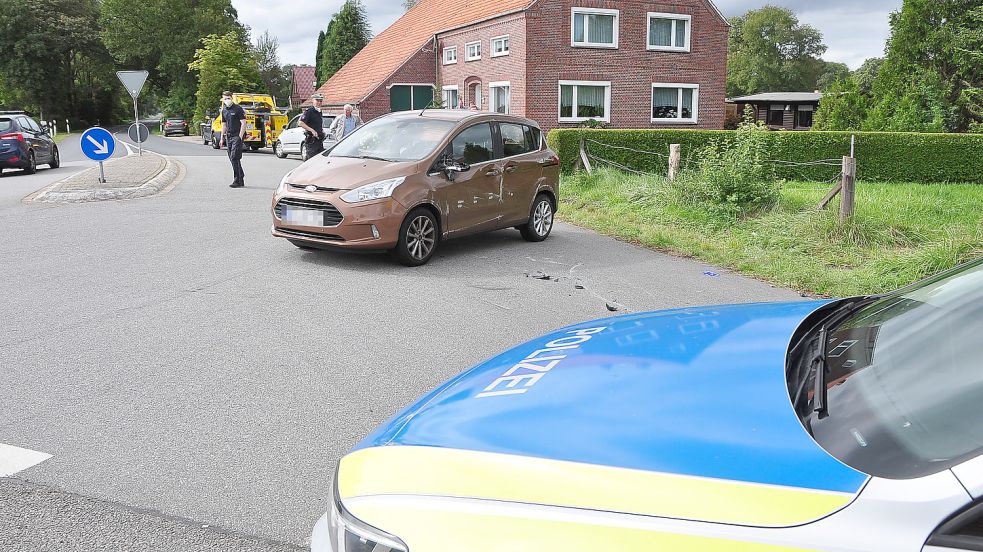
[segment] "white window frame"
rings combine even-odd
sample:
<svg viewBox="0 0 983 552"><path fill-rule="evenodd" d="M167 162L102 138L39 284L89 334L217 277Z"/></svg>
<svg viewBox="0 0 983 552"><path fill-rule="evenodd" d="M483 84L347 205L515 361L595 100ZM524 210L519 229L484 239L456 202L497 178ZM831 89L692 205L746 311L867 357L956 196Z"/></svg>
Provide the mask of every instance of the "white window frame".
<svg viewBox="0 0 983 552"><path fill-rule="evenodd" d="M460 106L456 103L452 106L448 105L446 92L451 91L457 92L458 102L460 101L460 93L458 85L450 85L442 87L442 100L445 104L445 109L456 109Z"/></svg>
<svg viewBox="0 0 983 552"><path fill-rule="evenodd" d="M457 46L451 46L443 48L443 65L449 65L458 63ZM448 59L448 54L453 52L454 59L450 61Z"/></svg>
<svg viewBox="0 0 983 552"><path fill-rule="evenodd" d="M610 123L611 115L611 107L612 85L611 81L585 81L559 80L557 89L558 93L557 113L559 122L583 122L592 119ZM578 105L578 86L602 86L606 88L605 97L605 117L601 118L591 117L576 117ZM562 86L569 86L574 86L573 97L573 116L569 117L564 117L560 116L562 96Z"/></svg>
<svg viewBox="0 0 983 552"><path fill-rule="evenodd" d="M610 9L579 7L571 8L570 28L571 46L577 48L591 48L618 49L619 45L620 10L614 9ZM575 21L578 14L614 15L613 32L613 44L601 43L593 43L586 41L589 34L588 24L585 22L585 42L575 42Z"/></svg>
<svg viewBox="0 0 983 552"><path fill-rule="evenodd" d="M506 103L506 112L503 114L510 114L511 110L511 85L510 81L502 81L498 82L490 82L488 86L489 88L489 111L495 108L496 93L494 89L500 89L504 88L507 89L508 100Z"/></svg>
<svg viewBox="0 0 983 552"><path fill-rule="evenodd" d="M481 60L481 41L473 41L465 44L465 61L467 62ZM473 46L477 46L478 50L478 56L471 56L470 49Z"/></svg>
<svg viewBox="0 0 983 552"><path fill-rule="evenodd" d="M654 109L654 89L659 88L677 88L677 111L682 114L681 106L682 104L682 89L693 89L693 117L689 118L678 117L676 118L658 118L652 117L651 122L656 123L683 124L697 124L699 116L699 84L679 83L653 83L650 92L650 108L649 113L651 114Z"/></svg>
<svg viewBox="0 0 983 552"><path fill-rule="evenodd" d="M492 37L490 41L490 56L495 57L508 56L510 52L510 35L501 35L503 36ZM504 41L505 48L503 52L496 52L496 42L500 41Z"/></svg>
<svg viewBox="0 0 983 552"><path fill-rule="evenodd" d="M648 12L646 21L647 39L646 45L649 51L691 52L692 20L692 16L687 14L678 14L658 12ZM672 20L671 38L674 43L676 39L677 21L682 20L686 21L685 45L681 46L676 45L670 46L658 46L652 45L651 24L651 19L668 19Z"/></svg>

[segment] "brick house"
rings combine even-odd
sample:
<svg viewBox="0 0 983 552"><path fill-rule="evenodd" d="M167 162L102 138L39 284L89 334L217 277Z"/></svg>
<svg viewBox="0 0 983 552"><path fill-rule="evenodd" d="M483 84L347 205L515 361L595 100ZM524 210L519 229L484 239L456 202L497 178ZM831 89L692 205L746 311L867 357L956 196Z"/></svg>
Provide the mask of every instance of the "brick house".
<svg viewBox="0 0 983 552"><path fill-rule="evenodd" d="M591 0L422 0L377 37L320 88L327 108L333 112L346 103L356 104L365 120L393 111L422 108L432 104L435 92L444 107L471 107L510 113L534 119L545 129L578 125L591 117L608 123L614 128L722 128L724 123L728 24L711 0L619 1Z"/></svg>
<svg viewBox="0 0 983 552"><path fill-rule="evenodd" d="M292 108L301 106L305 101L309 101L316 88L316 84L315 67L308 65L298 65L293 67L291 79L292 85L291 89L290 104Z"/></svg>

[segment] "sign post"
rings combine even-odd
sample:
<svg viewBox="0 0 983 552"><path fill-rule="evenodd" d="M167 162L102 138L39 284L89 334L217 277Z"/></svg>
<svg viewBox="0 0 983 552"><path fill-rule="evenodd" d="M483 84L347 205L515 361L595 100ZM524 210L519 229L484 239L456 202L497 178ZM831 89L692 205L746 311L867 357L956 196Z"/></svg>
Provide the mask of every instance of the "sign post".
<svg viewBox="0 0 983 552"><path fill-rule="evenodd" d="M115 141L112 134L108 131L99 127L92 127L84 132L81 137L81 148L84 155L89 158L99 163L100 171L100 183L105 183L106 181L103 164L104 160L112 156L115 149Z"/></svg>
<svg viewBox="0 0 983 552"><path fill-rule="evenodd" d="M145 83L148 76L148 72L144 70L138 71L117 71L116 73L119 79L133 99L133 106L134 110L135 124L139 126L138 104L137 99ZM142 144L143 140L137 140L140 155L142 155Z"/></svg>

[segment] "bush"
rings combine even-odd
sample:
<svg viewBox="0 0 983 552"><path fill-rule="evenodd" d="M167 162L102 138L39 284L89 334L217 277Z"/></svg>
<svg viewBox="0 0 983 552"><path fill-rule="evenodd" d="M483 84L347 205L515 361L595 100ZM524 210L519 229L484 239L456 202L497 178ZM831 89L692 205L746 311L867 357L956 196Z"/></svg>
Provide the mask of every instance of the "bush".
<svg viewBox="0 0 983 552"><path fill-rule="evenodd" d="M838 160L849 154L851 135L855 135L858 178L867 181L936 182L958 182L983 183L983 134L942 134L806 131L802 132L769 132L763 138L772 160L800 162L828 159ZM683 159L696 160L699 152L713 142L730 141L735 139L737 131L689 130L618 130L556 129L548 134L548 143L559 154L564 172L572 172L578 155L579 139L583 135L592 154L638 170L663 175L668 171L667 158L657 155L645 155L617 148L622 147L668 154L669 144L681 143ZM824 165L806 167L772 164L771 168L778 179L828 181L839 172L839 167Z"/></svg>

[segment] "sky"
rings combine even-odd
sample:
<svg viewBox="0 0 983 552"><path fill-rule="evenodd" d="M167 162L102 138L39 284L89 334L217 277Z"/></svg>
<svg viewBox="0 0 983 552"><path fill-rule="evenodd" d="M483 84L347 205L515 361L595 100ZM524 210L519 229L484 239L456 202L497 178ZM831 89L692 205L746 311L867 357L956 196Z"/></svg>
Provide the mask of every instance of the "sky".
<svg viewBox="0 0 983 552"><path fill-rule="evenodd" d="M888 13L900 9L902 0L731 0L716 0L716 4L728 17L740 14L768 3L789 8L795 12L801 21L820 29L829 48L824 56L825 60L845 63L852 69L858 68L866 58L882 56L885 42L889 35ZM267 30L279 39L281 64L313 64L318 33L325 28L332 15L339 10L344 0L292 0L288 3L278 3L265 0L232 0L242 22L251 27L254 39ZM400 0L362 0L368 14L373 35L381 32L404 12Z"/></svg>

